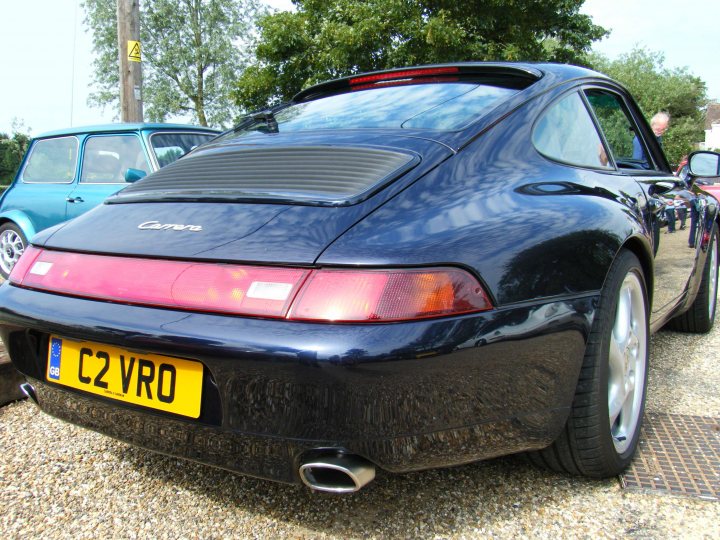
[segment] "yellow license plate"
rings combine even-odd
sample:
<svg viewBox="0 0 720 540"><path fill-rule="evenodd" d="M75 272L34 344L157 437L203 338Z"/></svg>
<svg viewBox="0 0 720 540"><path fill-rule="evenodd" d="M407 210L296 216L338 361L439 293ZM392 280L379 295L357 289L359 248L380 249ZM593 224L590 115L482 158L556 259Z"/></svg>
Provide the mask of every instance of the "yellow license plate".
<svg viewBox="0 0 720 540"><path fill-rule="evenodd" d="M134 352L103 344L73 340L51 335L48 356L47 379L52 382L113 399L198 419L200 412L203 375L203 365L198 362L160 355Z"/></svg>

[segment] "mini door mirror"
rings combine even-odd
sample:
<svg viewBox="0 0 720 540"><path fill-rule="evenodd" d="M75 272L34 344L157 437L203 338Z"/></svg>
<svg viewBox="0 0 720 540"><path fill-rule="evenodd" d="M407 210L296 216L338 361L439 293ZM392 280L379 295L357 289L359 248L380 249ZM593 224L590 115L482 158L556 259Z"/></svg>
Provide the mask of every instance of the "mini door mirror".
<svg viewBox="0 0 720 540"><path fill-rule="evenodd" d="M693 152L689 157L688 164L690 174L696 177L716 177L720 176L720 154L714 152L704 151Z"/></svg>
<svg viewBox="0 0 720 540"><path fill-rule="evenodd" d="M147 172L143 170L131 168L128 168L126 172L124 177L126 182L131 183L135 182L143 177L147 176Z"/></svg>

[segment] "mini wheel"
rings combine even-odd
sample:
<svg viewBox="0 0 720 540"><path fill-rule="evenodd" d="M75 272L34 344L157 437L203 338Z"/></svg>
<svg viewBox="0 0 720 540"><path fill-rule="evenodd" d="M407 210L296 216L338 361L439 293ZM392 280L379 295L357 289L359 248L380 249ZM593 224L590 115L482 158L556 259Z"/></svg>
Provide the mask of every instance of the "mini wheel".
<svg viewBox="0 0 720 540"><path fill-rule="evenodd" d="M27 239L21 230L13 223L5 223L0 228L0 275L6 280L10 273L24 251L27 245Z"/></svg>

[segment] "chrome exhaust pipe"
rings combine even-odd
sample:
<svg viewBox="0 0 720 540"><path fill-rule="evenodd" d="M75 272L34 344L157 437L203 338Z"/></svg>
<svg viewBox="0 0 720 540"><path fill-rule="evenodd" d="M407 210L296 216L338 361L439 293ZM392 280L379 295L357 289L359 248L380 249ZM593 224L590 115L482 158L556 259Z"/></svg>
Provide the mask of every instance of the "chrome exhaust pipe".
<svg viewBox="0 0 720 540"><path fill-rule="evenodd" d="M302 464L298 470L303 483L312 489L318 491L334 493L351 493L359 490L375 478L375 466L368 461L358 456L343 454L334 454L320 457Z"/></svg>
<svg viewBox="0 0 720 540"><path fill-rule="evenodd" d="M34 387L30 384L28 382L20 384L20 388L23 393L34 403L39 406L39 404L36 393Z"/></svg>

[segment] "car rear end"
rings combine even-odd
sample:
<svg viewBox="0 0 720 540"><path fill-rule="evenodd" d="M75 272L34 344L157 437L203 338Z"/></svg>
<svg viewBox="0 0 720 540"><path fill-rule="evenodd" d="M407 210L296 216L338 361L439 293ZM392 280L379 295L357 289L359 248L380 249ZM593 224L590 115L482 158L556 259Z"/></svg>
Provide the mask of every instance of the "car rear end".
<svg viewBox="0 0 720 540"><path fill-rule="evenodd" d="M329 491L354 491L373 478L375 467L399 472L456 464L549 445L562 427L573 394L592 311L592 297L499 306L477 271L449 259L430 264L367 264L352 258L326 266L321 258L333 243L390 200L401 200L408 188L455 157L460 145L523 101L522 92L540 77L525 70L483 69L467 75L459 69L401 72L375 78L339 81L300 95L291 106L250 116L240 127L130 187L90 213L38 236L0 291L0 331L15 365L31 382L27 390L46 413L150 449L273 480L304 483ZM467 116L468 102L482 112ZM377 92L386 96L378 106ZM394 218L402 226L401 211Z"/></svg>

